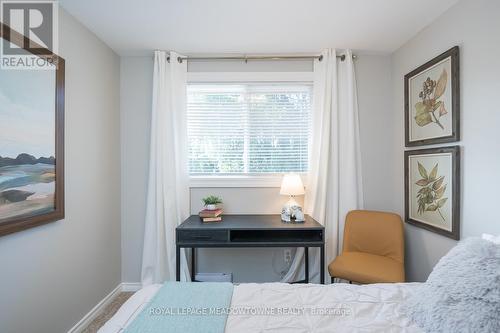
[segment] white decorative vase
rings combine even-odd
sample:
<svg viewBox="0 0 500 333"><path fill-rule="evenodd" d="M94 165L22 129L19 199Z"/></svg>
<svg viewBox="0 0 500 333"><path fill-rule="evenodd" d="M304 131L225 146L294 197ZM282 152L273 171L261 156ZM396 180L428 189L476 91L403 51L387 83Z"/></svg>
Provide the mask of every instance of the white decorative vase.
<svg viewBox="0 0 500 333"><path fill-rule="evenodd" d="M214 204L207 204L209 205L205 205L205 209L208 210L216 210L217 208L218 207Z"/></svg>

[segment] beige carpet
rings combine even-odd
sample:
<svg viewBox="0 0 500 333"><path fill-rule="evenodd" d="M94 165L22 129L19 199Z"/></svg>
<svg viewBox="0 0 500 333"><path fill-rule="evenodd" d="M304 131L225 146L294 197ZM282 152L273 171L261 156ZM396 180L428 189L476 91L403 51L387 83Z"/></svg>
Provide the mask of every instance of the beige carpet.
<svg viewBox="0 0 500 333"><path fill-rule="evenodd" d="M127 299L133 295L133 292L121 292L111 303L107 305L103 312L92 321L81 333L94 333L98 331L117 311Z"/></svg>

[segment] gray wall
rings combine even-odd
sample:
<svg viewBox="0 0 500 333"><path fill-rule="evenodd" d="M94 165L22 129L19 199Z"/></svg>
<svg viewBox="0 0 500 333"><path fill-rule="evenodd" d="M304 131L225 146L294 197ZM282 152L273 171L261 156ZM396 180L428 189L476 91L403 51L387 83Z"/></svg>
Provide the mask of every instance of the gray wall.
<svg viewBox="0 0 500 333"><path fill-rule="evenodd" d="M149 126L151 105L152 57L121 57L121 102L122 172L122 278L124 282L136 282L140 281L147 173L149 138ZM393 166L385 161L395 159L392 147L393 132L386 129L394 127L391 105L391 93L390 56L361 54L356 63L359 96L363 169L363 178L366 207L372 209L391 209L395 208L393 190L395 186L392 180ZM231 249L201 250L198 259L199 271L208 272L233 272L236 282L252 281L257 282L278 280L280 271L284 269L283 254L282 249ZM191 188L191 212L195 214L201 207L200 198L209 193L220 194L225 200L225 208L227 213L277 213L286 198L279 196L279 188ZM261 62L244 65L233 63L225 64L213 62L192 64L188 71L312 71L311 63L299 62L269 63Z"/></svg>
<svg viewBox="0 0 500 333"><path fill-rule="evenodd" d="M393 192L397 209L401 214L404 208L403 197L403 181L404 121L403 77L407 73L437 55L456 45L460 46L461 117L462 145L462 202L461 207L462 221L461 226L462 238L487 233L500 234L500 225L496 208L498 196L495 190L500 186L500 132L498 128L500 123L500 112L496 101L500 91L500 65L498 58L500 51L500 2L496 0L463 0L449 10L393 54L392 59L393 101L393 116L396 122L393 148L396 153L394 176L396 183ZM406 224L407 255L406 259L408 279L420 281L425 280L435 264L456 242L452 240Z"/></svg>
<svg viewBox="0 0 500 333"><path fill-rule="evenodd" d="M365 209L393 211L395 206L393 193L395 165L387 162L395 159L395 153L392 146L393 138L393 129L395 124L391 106L391 65L389 56L361 55L355 62L360 120L360 135L362 162L362 171Z"/></svg>
<svg viewBox="0 0 500 333"><path fill-rule="evenodd" d="M120 162L119 139L119 58L115 53L65 11L60 8L60 55L66 59L66 104L65 108L66 144L66 216L64 220L5 236L0 238L0 332L28 332L51 333L67 331L121 282L120 269Z"/></svg>
<svg viewBox="0 0 500 333"><path fill-rule="evenodd" d="M122 228L121 233L122 263L122 282L139 282L142 258L142 247L143 243L148 171L150 118L151 108L153 62L152 57L121 57L120 68L121 150L121 184L122 188L121 205Z"/></svg>

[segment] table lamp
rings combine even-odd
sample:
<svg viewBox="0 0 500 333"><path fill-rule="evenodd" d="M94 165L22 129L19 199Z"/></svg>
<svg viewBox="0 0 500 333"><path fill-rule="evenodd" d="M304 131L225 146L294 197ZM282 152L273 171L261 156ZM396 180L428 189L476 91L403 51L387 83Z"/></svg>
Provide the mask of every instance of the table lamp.
<svg viewBox="0 0 500 333"><path fill-rule="evenodd" d="M283 222L304 222L304 215L300 206L295 200L294 197L297 195L304 195L305 193L303 184L301 179L299 175L291 173L284 175L281 185L280 194L283 195L289 195L290 197L289 201L283 206L281 214L281 218Z"/></svg>

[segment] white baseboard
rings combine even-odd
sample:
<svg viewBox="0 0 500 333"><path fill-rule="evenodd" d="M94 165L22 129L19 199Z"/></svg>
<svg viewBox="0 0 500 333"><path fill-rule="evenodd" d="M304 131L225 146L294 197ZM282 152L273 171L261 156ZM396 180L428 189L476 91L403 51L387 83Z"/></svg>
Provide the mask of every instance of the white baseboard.
<svg viewBox="0 0 500 333"><path fill-rule="evenodd" d="M104 310L107 305L109 305L114 298L119 295L120 292L125 292L136 291L142 288L141 283L121 283L115 288L107 295L93 308L74 326L67 333L80 333Z"/></svg>
<svg viewBox="0 0 500 333"><path fill-rule="evenodd" d="M139 282L125 282L121 283L122 290L120 291L127 292L134 292L139 290L142 288L142 284Z"/></svg>

